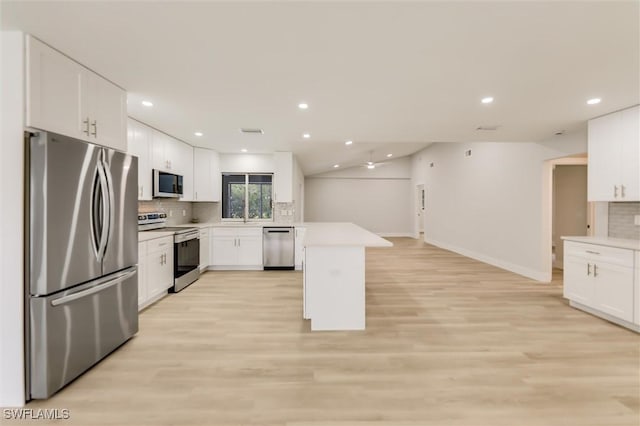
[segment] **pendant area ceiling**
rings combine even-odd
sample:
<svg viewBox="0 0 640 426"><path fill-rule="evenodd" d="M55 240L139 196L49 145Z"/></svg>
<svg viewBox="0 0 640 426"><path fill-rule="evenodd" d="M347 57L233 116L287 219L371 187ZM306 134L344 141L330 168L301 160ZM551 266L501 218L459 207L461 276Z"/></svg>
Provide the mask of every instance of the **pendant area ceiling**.
<svg viewBox="0 0 640 426"><path fill-rule="evenodd" d="M511 1L427 2L354 2L74 1L1 1L2 28L29 32L128 90L129 115L196 146L210 147L223 152L291 150L297 155L306 175L328 170L335 164L360 164L372 149L381 159L388 151L396 157L413 153L431 142L493 141L538 141L551 137L556 131L580 128L587 119L639 103L640 2ZM240 128L262 128L265 134L242 134ZM603 99L599 105L587 105L586 100L596 97ZM495 99L490 105L479 102L488 95ZM140 101L152 100L154 107L144 107ZM310 106L305 111L297 107L302 101ZM349 148L343 144L347 139L355 141ZM475 130L498 125L497 130Z"/></svg>

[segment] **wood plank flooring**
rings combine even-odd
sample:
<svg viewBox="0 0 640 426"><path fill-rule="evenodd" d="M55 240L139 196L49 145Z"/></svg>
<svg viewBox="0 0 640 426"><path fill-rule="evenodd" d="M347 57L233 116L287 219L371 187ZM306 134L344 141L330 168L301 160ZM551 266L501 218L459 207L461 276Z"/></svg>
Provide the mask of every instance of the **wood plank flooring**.
<svg viewBox="0 0 640 426"><path fill-rule="evenodd" d="M634 333L569 307L562 297L561 274L555 274L552 284L541 284L409 238L393 238L394 249L367 249L367 330L362 332L310 332L308 322L301 319L302 275L298 272L210 272L184 291L166 298L141 314L139 334L119 350L49 400L29 403L27 408L69 408L71 419L56 424L93 425L257 425L324 426L366 425L403 426L433 425L442 426L638 426L640 422L640 337Z"/></svg>

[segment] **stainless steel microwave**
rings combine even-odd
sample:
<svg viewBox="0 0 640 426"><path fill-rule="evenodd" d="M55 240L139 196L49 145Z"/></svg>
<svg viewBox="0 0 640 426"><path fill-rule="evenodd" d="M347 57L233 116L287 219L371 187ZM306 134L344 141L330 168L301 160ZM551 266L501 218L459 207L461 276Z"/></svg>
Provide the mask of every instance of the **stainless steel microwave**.
<svg viewBox="0 0 640 426"><path fill-rule="evenodd" d="M183 196L183 176L155 169L153 171L153 197L174 197L178 198Z"/></svg>

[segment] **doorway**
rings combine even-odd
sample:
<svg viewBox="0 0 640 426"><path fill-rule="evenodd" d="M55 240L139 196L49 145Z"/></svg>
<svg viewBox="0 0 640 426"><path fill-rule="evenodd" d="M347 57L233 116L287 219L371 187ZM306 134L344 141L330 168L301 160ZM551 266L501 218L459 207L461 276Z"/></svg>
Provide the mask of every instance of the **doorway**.
<svg viewBox="0 0 640 426"><path fill-rule="evenodd" d="M415 198L414 204L416 211L414 216L415 218L415 222L414 226L415 232L415 238L420 239L424 241L424 225L425 217L424 213L425 211L425 191L424 184L416 185Z"/></svg>
<svg viewBox="0 0 640 426"><path fill-rule="evenodd" d="M562 269L564 260L562 236L587 236L591 227L590 207L587 199L587 165L579 164L568 165L564 164L556 164L553 169L552 229L552 267Z"/></svg>

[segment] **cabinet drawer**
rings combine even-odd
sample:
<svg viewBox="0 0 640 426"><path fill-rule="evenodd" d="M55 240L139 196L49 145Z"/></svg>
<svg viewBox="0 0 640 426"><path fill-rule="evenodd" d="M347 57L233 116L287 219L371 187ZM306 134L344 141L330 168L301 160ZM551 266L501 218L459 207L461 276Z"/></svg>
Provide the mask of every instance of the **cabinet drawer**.
<svg viewBox="0 0 640 426"><path fill-rule="evenodd" d="M564 250L564 255L578 257L596 262L613 264L632 268L634 265L634 255L633 250L624 249L593 244L565 241Z"/></svg>
<svg viewBox="0 0 640 426"><path fill-rule="evenodd" d="M217 236L224 237L234 237L237 235L236 228L234 227L223 228L221 227L214 227L213 229L212 227L211 235L215 237Z"/></svg>
<svg viewBox="0 0 640 426"><path fill-rule="evenodd" d="M163 251L169 249L173 244L173 237L165 237L151 240L147 241L147 253L151 254L158 251Z"/></svg>
<svg viewBox="0 0 640 426"><path fill-rule="evenodd" d="M262 227L253 227L249 228L243 228L237 229L236 234L239 237L257 237L262 238Z"/></svg>

